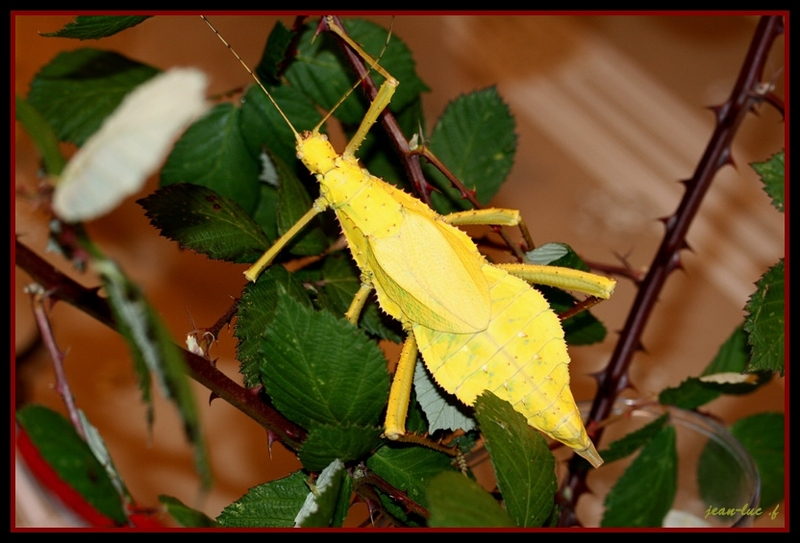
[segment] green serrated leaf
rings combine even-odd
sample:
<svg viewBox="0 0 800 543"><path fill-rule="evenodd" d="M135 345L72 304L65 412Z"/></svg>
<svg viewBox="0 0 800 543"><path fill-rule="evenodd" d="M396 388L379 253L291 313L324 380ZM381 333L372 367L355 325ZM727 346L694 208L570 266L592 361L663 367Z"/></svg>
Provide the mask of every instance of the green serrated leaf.
<svg viewBox="0 0 800 543"><path fill-rule="evenodd" d="M129 59L116 53L93 49L85 48L61 53L38 72L31 83L28 99L54 129L60 141L71 142L80 146L99 128L103 121L119 106L126 94L158 73L158 69Z"/></svg>
<svg viewBox="0 0 800 543"><path fill-rule="evenodd" d="M443 472L438 475L431 481L427 494L430 516L428 522L429 527L515 527L514 521L509 515L492 496L477 483L459 473Z"/></svg>
<svg viewBox="0 0 800 543"><path fill-rule="evenodd" d="M262 527L293 527L297 515L304 503L309 492L307 484L308 476L301 471L297 471L286 477L269 482L249 489L245 495L225 508L215 520L223 527L251 528Z"/></svg>
<svg viewBox="0 0 800 543"><path fill-rule="evenodd" d="M261 379L275 406L288 418L299 425L308 428L314 423L347 425L376 425L388 399L389 377L383 352L359 330L343 319L338 319L327 312L315 312L288 297L281 297L278 301L274 318L266 327L262 352L269 354L260 364Z"/></svg>
<svg viewBox="0 0 800 543"><path fill-rule="evenodd" d="M398 490L405 492L409 499L422 506L427 507L426 491L430 483L436 475L444 471L453 471L462 476L451 464L452 459L447 455L427 448L402 444L388 443L383 446L367 459L367 467ZM391 513L399 518L406 518L402 508L393 503L389 503L389 509Z"/></svg>
<svg viewBox="0 0 800 543"><path fill-rule="evenodd" d="M356 81L342 55L335 38L327 33L316 37L313 41L315 25L309 24L301 36L297 47L298 51L297 57L285 72L285 76L292 86L308 96L325 111L330 111L338 101L350 91ZM422 92L429 90L415 73L415 65L410 51L396 35L387 41L387 31L376 24L358 19L350 19L343 22L350 37L374 58L379 60L380 65L396 79L401 82L389 106L392 111L401 111ZM346 126L360 123L369 105L361 92L353 92L333 113ZM384 80L374 70L371 75L379 87Z"/></svg>
<svg viewBox="0 0 800 543"><path fill-rule="evenodd" d="M670 387L662 391L659 395L659 402L666 405L673 405L686 409L695 409L717 398L722 394L747 394L769 381L770 374L758 376L752 383L731 384L712 382L694 377L687 378L678 387ZM743 373L750 356L747 344L747 336L742 326L738 326L731 335L720 348L716 356L704 370L700 376L704 377L726 373L739 374Z"/></svg>
<svg viewBox="0 0 800 543"><path fill-rule="evenodd" d="M135 26L139 24L151 16L76 16L75 20L59 30L51 33L43 33L42 36L47 37L54 37L71 38L83 40L88 39L99 39L113 35L128 28Z"/></svg>
<svg viewBox="0 0 800 543"><path fill-rule="evenodd" d="M15 100L15 117L23 126L33 140L42 158L45 170L52 176L59 176L66 165L66 161L59 148L58 140L52 128L38 110L22 97L17 96Z"/></svg>
<svg viewBox="0 0 800 543"><path fill-rule="evenodd" d="M740 460L730 452L730 447L726 444L722 444L715 440L709 440L700 455L697 465L697 482L699 494L706 505L711 509L722 508L727 509L740 507L750 499L748 479L742 470Z"/></svg>
<svg viewBox="0 0 800 543"><path fill-rule="evenodd" d="M361 284L360 274L349 256L343 253L328 256L323 263L322 272L322 285L319 298L321 306L329 310L335 315L344 315ZM399 323L380 311L374 299L367 303L361 313L358 325L371 335L398 343L403 340L403 334Z"/></svg>
<svg viewBox="0 0 800 543"><path fill-rule="evenodd" d="M239 128L239 110L230 104L219 104L204 115L187 129L176 143L161 171L160 186L163 187L178 183L190 183L207 187L221 196L232 199L247 213L252 215L258 205L261 184L258 178L260 165L256 157L249 152Z"/></svg>
<svg viewBox="0 0 800 543"><path fill-rule="evenodd" d="M764 509L769 508L784 499L785 467L785 422L783 413L760 413L738 420L731 426L730 431L742 444L748 451L757 465L761 481L761 496L759 505Z"/></svg>
<svg viewBox="0 0 800 543"><path fill-rule="evenodd" d="M252 388L261 384L261 379L259 367L265 357L262 341L267 332L266 326L274 318L278 300L283 296L289 296L311 309L313 306L302 284L282 266L272 266L264 272L256 283L248 283L244 288L238 307L235 328L235 336L238 340L237 349L237 357L240 362L240 372L244 378L245 386Z"/></svg>
<svg viewBox="0 0 800 543"><path fill-rule="evenodd" d="M414 374L414 389L416 394L417 402L425 415L428 422L428 432L433 433L439 430L460 430L468 431L476 428L476 421L468 414L470 410L453 395L448 394L436 385L420 358L417 358Z"/></svg>
<svg viewBox="0 0 800 543"><path fill-rule="evenodd" d="M277 223L279 235L285 233L312 208L312 201L307 191L292 170L288 167L278 157L273 157L272 161L279 179L277 207ZM295 255L314 255L320 253L328 247L328 241L318 226L318 221L313 221L310 225L306 225L302 232L295 236L287 247L290 252Z"/></svg>
<svg viewBox="0 0 800 543"><path fill-rule="evenodd" d="M541 527L551 516L554 508L557 483L555 473L555 459L548 447L546 439L538 432L528 425L524 416L516 412L508 402L499 398L487 390L476 399L475 414L486 442L486 447L496 474L498 487L502 495L506 510L517 526L528 527Z"/></svg>
<svg viewBox="0 0 800 543"><path fill-rule="evenodd" d="M746 369L751 372L756 371L779 371L784 376L785 314L785 304L784 284L785 280L784 261L782 258L778 263L765 273L757 283L757 290L750 298L745 308L748 313L743 327L748 334L748 342L752 348L751 359Z"/></svg>
<svg viewBox="0 0 800 543"><path fill-rule="evenodd" d="M339 459L335 459L321 471L319 476L311 485L312 491L308 494L304 503L295 519L295 527L328 527L340 525L341 521L336 513L342 509L342 501L346 503L345 510L349 507L351 484L345 484L346 481L352 482L346 475L343 462Z"/></svg>
<svg viewBox="0 0 800 543"><path fill-rule="evenodd" d="M764 183L764 190L771 198L774 207L783 213L784 209L785 173L785 153L783 150L774 155L766 161L758 163L752 163L751 166L759 175Z"/></svg>
<svg viewBox="0 0 800 543"><path fill-rule="evenodd" d="M312 424L308 429L308 434L297 456L308 471L319 471L335 459L340 459L345 462L349 462L359 459L378 446L383 428L378 426L367 426L355 425L351 426L320 424Z"/></svg>
<svg viewBox="0 0 800 543"><path fill-rule="evenodd" d="M740 372L744 371L748 359L747 336L742 325L736 327L727 340L722 344L715 357L704 370L702 374L704 376L727 372Z"/></svg>
<svg viewBox="0 0 800 543"><path fill-rule="evenodd" d="M507 107L494 87L463 96L450 103L436 125L431 136L430 147L433 152L468 189L475 190L477 199L483 204L488 203L495 195L506 178L513 163L517 140L514 120ZM444 213L468 208L468 203L440 172L429 166L426 170L436 186L446 194L446 198L436 192L432 196L434 206L439 212Z"/></svg>
<svg viewBox="0 0 800 543"><path fill-rule="evenodd" d="M562 322L566 342L570 345L588 345L600 342L606 337L607 330L603 323L588 311L583 311ZM541 292L549 302L552 309L558 314L566 311L575 305L576 299L568 293L557 288L536 285L535 289Z"/></svg>
<svg viewBox="0 0 800 543"><path fill-rule="evenodd" d="M260 227L269 240L275 240L278 238L277 221L277 188L262 182L260 186L260 195L258 204L251 216Z"/></svg>
<svg viewBox="0 0 800 543"><path fill-rule="evenodd" d="M190 249L214 259L230 261L236 263L252 263L270 246L270 242L259 227L242 208L231 199L219 195L209 188L188 183L179 183L164 187L147 197L136 201L146 210L146 215L154 226L160 230L161 235L179 243L180 247Z"/></svg>
<svg viewBox="0 0 800 543"><path fill-rule="evenodd" d="M261 60L254 70L261 81L265 84L274 85L278 83L280 70L286 59L286 55L293 39L294 33L285 26L282 22L278 21L273 28L265 45Z"/></svg>
<svg viewBox="0 0 800 543"><path fill-rule="evenodd" d="M117 329L127 342L134 359L134 366L139 376L139 383L143 398L148 407L148 420L152 423L153 409L150 391L150 380L155 378L163 395L175 403L181 417L188 438L195 448L195 464L204 486L210 485L211 477L197 409L187 374L187 368L180 349L173 343L168 330L136 285L131 282L112 260L96 256L93 263L95 270L100 276L115 318Z"/></svg>
<svg viewBox="0 0 800 543"><path fill-rule="evenodd" d="M551 242L543 245L525 254L525 259L529 262L534 264L558 266L586 271L590 271L589 267L568 244Z"/></svg>
<svg viewBox="0 0 800 543"><path fill-rule="evenodd" d="M661 391L658 397L659 403L666 405L673 405L680 408L687 409L694 409L703 405L719 397L723 393L719 390L719 386L712 383L707 383L702 381L698 378L690 377L681 382L680 386L667 388Z"/></svg>
<svg viewBox="0 0 800 543"><path fill-rule="evenodd" d="M306 175L305 167L296 158L296 139L292 129L263 91L256 85L250 87L243 98L238 119L238 126L244 140L245 146L253 157L259 156L265 147L270 150L272 156L280 159L283 163L294 167L297 175ZM294 89L283 86L268 89L297 132L314 129L321 120L321 116L311 101Z"/></svg>
<svg viewBox="0 0 800 543"><path fill-rule="evenodd" d="M120 525L126 524L128 520L120 497L102 465L94 455L87 444L80 438L68 420L59 414L45 407L37 405L28 405L16 411L16 419L41 455L58 474L60 478L76 491L99 512Z"/></svg>
<svg viewBox="0 0 800 543"><path fill-rule="evenodd" d="M196 528L204 528L219 527L218 523L202 512L194 509L186 505L175 497L164 495L158 495L159 502L165 507L167 512L183 527Z"/></svg>
<svg viewBox="0 0 800 543"><path fill-rule="evenodd" d="M600 527L660 527L667 513L671 509L677 489L677 452L675 446L676 434L673 426L663 426L647 444L619 479L607 496L605 502L605 510ZM646 496L658 496L658 499L642 499Z"/></svg>
<svg viewBox="0 0 800 543"><path fill-rule="evenodd" d="M600 455L607 464L628 456L649 442L664 426L669 421L669 415L666 413L641 428L628 434L621 438L609 444L609 448L600 451Z"/></svg>

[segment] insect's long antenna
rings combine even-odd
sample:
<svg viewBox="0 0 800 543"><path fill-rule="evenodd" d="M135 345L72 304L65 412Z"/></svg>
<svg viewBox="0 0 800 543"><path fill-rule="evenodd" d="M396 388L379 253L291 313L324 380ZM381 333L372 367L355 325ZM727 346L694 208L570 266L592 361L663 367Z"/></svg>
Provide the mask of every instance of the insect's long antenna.
<svg viewBox="0 0 800 543"><path fill-rule="evenodd" d="M381 51L376 59L373 59L345 33L343 29L336 25L330 17L326 17L326 22L330 30L336 34L367 61L367 70L363 76L357 80L353 86L343 95L321 120L313 131L318 131L321 127L332 115L338 108L364 80L368 76L371 71L375 70L388 79L390 76L381 67L379 63L387 48L392 34L394 20L394 16L385 42Z"/></svg>
<svg viewBox="0 0 800 543"><path fill-rule="evenodd" d="M274 99L264 86L259 77L255 74L226 40L221 35L205 16L201 15L201 17L223 43L231 52L240 63L247 71L266 95L289 126L293 133L297 142L302 142L301 136L295 129L290 121L286 116Z"/></svg>

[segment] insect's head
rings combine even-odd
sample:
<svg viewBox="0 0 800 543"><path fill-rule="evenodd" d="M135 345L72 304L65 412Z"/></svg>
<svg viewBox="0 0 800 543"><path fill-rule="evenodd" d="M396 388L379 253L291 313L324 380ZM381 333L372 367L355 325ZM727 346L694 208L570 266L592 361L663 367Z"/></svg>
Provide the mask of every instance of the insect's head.
<svg viewBox="0 0 800 543"><path fill-rule="evenodd" d="M297 156L309 170L311 172L317 174L324 174L335 168L335 160L338 155L325 134L322 134L316 131L306 131L301 135L297 145Z"/></svg>

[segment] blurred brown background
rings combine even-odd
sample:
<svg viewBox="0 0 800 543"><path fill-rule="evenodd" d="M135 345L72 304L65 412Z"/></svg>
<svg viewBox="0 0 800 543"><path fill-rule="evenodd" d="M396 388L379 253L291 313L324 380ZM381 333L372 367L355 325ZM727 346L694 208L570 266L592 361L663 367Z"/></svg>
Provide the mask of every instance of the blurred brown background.
<svg viewBox="0 0 800 543"><path fill-rule="evenodd" d="M495 84L516 117L519 139L516 163L510 179L493 204L520 209L537 243L567 242L587 259L612 263L622 254L634 268L645 268L656 251L663 229L657 219L673 213L683 190L678 180L690 177L713 128L713 116L705 107L723 102L733 86L758 19L744 16L397 16L392 31L412 49L422 79L434 90L424 98L426 114L432 122L457 95ZM784 125L776 111L766 107L746 120L736 140L733 155L739 168L725 168L718 176L688 237L694 252L684 252L685 271L671 275L643 338L647 352L636 356L631 379L639 395L646 397L701 371L743 317L743 307L762 272L784 254L784 217L772 208L747 163L764 160L784 146ZM155 504L160 493L170 494L214 517L249 488L298 468L294 456L277 444L268 455L264 430L220 400L206 407L207 391L197 386L217 483L210 495L200 499L190 455L170 406L158 401L152 438L148 432L127 349L117 334L63 303L52 310L52 321L60 348L67 350L66 369L78 403L105 438L115 462L140 504ZM192 328L212 325L243 287L242 267L210 261L160 238L133 200L154 191L158 182L154 179L114 213L86 225L94 240L140 284L180 342ZM25 96L34 73L60 51L84 47L110 48L163 69L177 65L196 65L211 76L211 94L250 82L248 75L197 16L160 16L99 43L40 37L37 33L55 31L73 19L65 16L18 16L13 19L15 93ZM605 367L634 295L634 288L622 279L614 297L594 310L611 331L604 345L572 349L572 380L576 399L591 399L595 384L588 375ZM275 18L210 16L220 32L252 67L256 63ZM19 370L23 397L63 411L45 351L37 349ZM728 422L755 412L784 410L784 380L778 379L745 399L716 401L708 408ZM44 255L46 217L21 196L15 202L16 233L24 243ZM17 523L62 525L71 521L37 502L27 479L18 476ZM28 299L22 292L28 276L16 269L16 349L24 350L36 337ZM16 127L16 187L36 187L37 155L27 136ZM235 341L228 330L211 350L220 368L236 380ZM777 94L783 96L783 39L777 40L765 78L775 78ZM86 286L99 284L93 276L70 273ZM45 255L61 269L68 267L60 257ZM775 521L760 519L756 525L775 526ZM371 18L388 27L390 17Z"/></svg>

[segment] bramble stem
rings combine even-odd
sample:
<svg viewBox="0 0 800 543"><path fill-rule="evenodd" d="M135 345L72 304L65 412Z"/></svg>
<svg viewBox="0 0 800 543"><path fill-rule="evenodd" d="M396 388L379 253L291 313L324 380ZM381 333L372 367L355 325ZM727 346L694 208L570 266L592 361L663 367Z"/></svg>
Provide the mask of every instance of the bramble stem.
<svg viewBox="0 0 800 543"><path fill-rule="evenodd" d="M665 222L666 228L662 242L640 287L609 363L604 371L597 376L599 386L587 422L588 429L608 417L619 393L627 387L629 382L628 372L634 353L639 350L643 330L653 310L668 275L680 266L680 251L686 247L686 234L715 175L722 166L732 163L731 154L732 141L746 114L765 101L765 95L758 90L767 58L775 39L784 32L782 16L765 16L760 20L737 80L727 101L719 107L713 108L716 115L716 127L692 177L684 182L686 191L675 212ZM571 526L579 524L574 510L580 495L586 491L585 478L587 473L574 456L570 466L570 473L557 497L561 508L560 526ZM603 432L599 426L591 437L597 443Z"/></svg>

